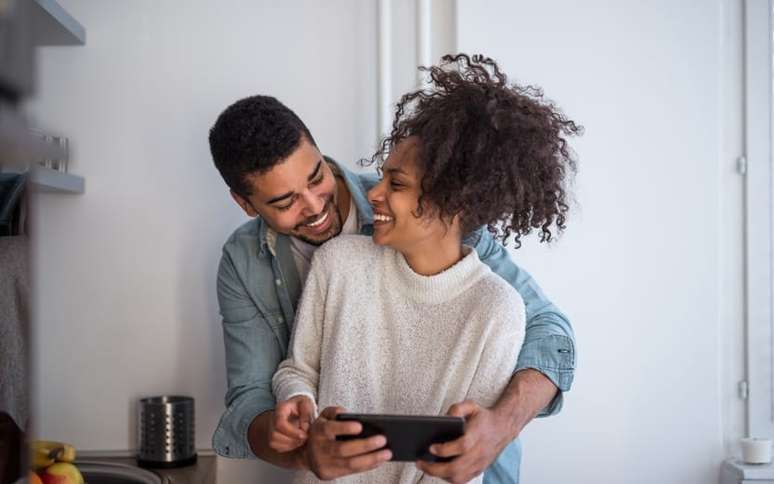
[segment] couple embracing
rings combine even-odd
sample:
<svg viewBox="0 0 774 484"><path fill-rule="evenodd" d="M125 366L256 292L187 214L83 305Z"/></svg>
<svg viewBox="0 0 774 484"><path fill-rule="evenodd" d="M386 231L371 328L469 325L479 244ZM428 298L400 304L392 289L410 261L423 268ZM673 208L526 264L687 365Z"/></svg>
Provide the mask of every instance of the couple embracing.
<svg viewBox="0 0 774 484"><path fill-rule="evenodd" d="M234 458L258 458L297 471L296 482L337 479L341 482L517 482L521 451L518 434L533 417L558 413L573 378L575 341L569 322L545 296L531 277L513 263L502 245L536 230L545 242L564 228L568 207L566 186L576 167L565 138L581 131L534 88L509 84L494 60L460 53L429 69L430 87L404 95L398 104L391 132L371 159L379 174L356 175L322 154L307 127L292 111L272 97L256 96L237 101L219 116L209 135L213 159L236 201L252 219L234 232L224 246L218 276L218 297L223 323L228 381L226 407L212 440L218 454ZM394 463L385 436L340 440L336 437L360 434L361 424L335 420L344 411L361 413L460 416L466 420L464 436L427 449L444 462Z"/></svg>

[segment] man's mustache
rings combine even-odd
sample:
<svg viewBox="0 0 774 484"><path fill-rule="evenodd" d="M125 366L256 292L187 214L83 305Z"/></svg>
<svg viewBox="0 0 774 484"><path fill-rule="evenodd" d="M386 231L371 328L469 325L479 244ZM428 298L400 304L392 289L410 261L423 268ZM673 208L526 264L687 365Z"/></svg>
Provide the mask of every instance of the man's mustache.
<svg viewBox="0 0 774 484"><path fill-rule="evenodd" d="M327 198L327 199L323 208L319 213L312 216L308 218L304 221L296 226L296 229L300 228L300 227L308 224L318 219L322 213L326 212L332 204L332 195Z"/></svg>

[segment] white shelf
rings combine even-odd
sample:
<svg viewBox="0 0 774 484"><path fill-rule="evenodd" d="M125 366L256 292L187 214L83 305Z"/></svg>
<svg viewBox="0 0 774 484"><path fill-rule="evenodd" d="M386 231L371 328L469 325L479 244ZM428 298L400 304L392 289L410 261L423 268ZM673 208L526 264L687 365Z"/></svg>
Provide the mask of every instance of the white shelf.
<svg viewBox="0 0 774 484"><path fill-rule="evenodd" d="M86 32L84 27L54 0L32 0L32 19L35 31L34 44L40 46L53 46L84 45L86 40Z"/></svg>
<svg viewBox="0 0 774 484"><path fill-rule="evenodd" d="M40 166L36 166L31 169L29 173L29 183L34 190L44 192L69 193L77 194L84 193L85 189L85 178L68 173L64 173Z"/></svg>
<svg viewBox="0 0 774 484"><path fill-rule="evenodd" d="M722 476L721 480L722 484L731 483L737 484L741 482L748 483L759 482L763 484L774 482L774 464L745 464L735 459L728 459L723 464L721 472Z"/></svg>

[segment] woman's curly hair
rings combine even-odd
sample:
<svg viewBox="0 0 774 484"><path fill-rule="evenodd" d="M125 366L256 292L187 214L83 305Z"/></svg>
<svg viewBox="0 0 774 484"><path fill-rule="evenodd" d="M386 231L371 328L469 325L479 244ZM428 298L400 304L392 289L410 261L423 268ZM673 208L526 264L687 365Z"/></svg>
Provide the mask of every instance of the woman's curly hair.
<svg viewBox="0 0 774 484"><path fill-rule="evenodd" d="M418 217L425 208L444 218L459 214L464 234L484 225L504 245L512 234L516 247L521 247L521 237L539 228L541 242L552 240L552 224L560 231L564 230L568 210L567 193L568 176L575 173L577 167L564 137L583 133L583 128L567 118L555 105L543 98L542 90L535 87L510 84L494 60L480 55L445 55L440 65L419 69L429 72L432 89L415 91L402 96L397 106L391 132L382 142L379 149L367 163L381 165L389 152L409 136L418 138L417 162L422 175Z"/></svg>

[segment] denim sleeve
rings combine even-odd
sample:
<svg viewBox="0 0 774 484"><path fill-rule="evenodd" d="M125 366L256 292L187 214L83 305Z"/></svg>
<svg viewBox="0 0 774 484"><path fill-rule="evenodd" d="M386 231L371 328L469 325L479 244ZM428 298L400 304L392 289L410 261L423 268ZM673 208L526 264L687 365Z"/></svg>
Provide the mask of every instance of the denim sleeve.
<svg viewBox="0 0 774 484"><path fill-rule="evenodd" d="M257 415L274 408L275 402L271 388L272 376L281 359L281 348L269 324L249 297L243 283L235 271L233 262L228 253L224 251L218 271L217 290L224 337L228 387L225 399L226 409L219 422L212 439L213 449L222 457L256 459L247 439L249 425Z"/></svg>
<svg viewBox="0 0 774 484"><path fill-rule="evenodd" d="M540 412L538 416L547 416L557 414L561 408L563 400L563 392L569 391L574 377L575 359L575 339L573 330L569 321L546 297L532 277L524 270L515 265L502 245L497 242L488 231L480 229L466 239L466 243L472 240L481 260L513 286L521 295L526 307L526 333L515 371L530 368L538 370L551 380L559 389L558 394L549 405Z"/></svg>

